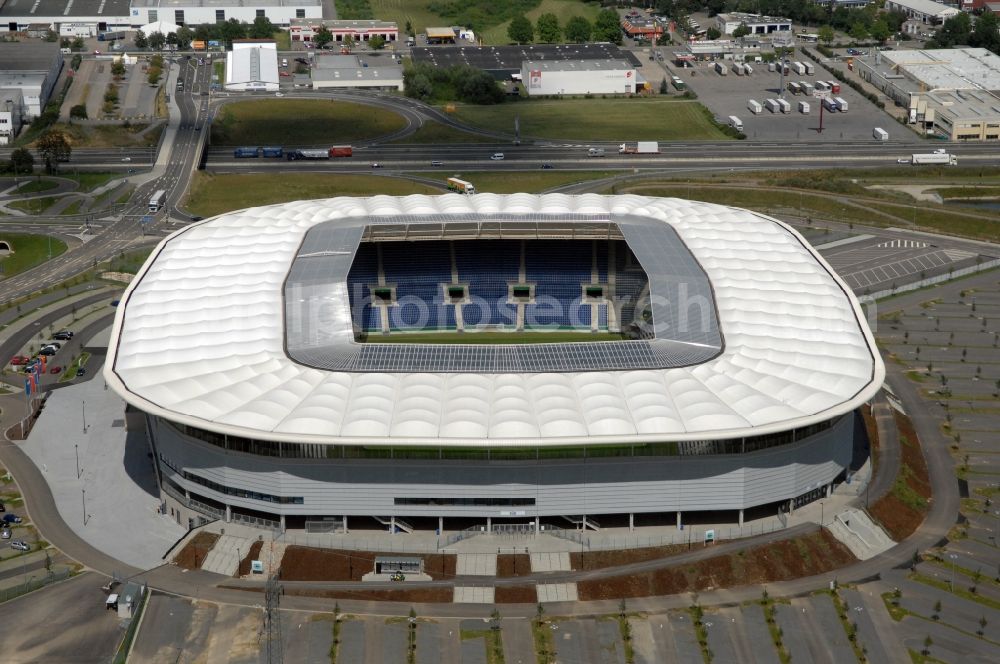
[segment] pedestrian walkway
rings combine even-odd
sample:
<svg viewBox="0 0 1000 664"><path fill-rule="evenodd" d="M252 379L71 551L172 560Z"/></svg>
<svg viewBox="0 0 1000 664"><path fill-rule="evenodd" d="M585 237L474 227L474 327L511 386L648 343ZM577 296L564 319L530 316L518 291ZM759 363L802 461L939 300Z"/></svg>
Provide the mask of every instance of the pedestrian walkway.
<svg viewBox="0 0 1000 664"><path fill-rule="evenodd" d="M571 571L569 552L555 552L551 553L530 553L531 571L536 572Z"/></svg>
<svg viewBox="0 0 1000 664"><path fill-rule="evenodd" d="M483 604L494 604L495 590L493 587L469 587L457 586L454 588L453 603Z"/></svg>
<svg viewBox="0 0 1000 664"><path fill-rule="evenodd" d="M235 576L238 570L241 553L247 553L249 548L244 538L227 535L222 535L209 552L201 566L203 570L227 576Z"/></svg>
<svg viewBox="0 0 1000 664"><path fill-rule="evenodd" d="M483 553L473 553L469 554L458 554L456 557L456 576L496 576L497 570L497 558L496 554Z"/></svg>
<svg viewBox="0 0 1000 664"><path fill-rule="evenodd" d="M536 587L537 599L538 603L563 602L574 602L578 601L577 583L561 583L559 584L538 584Z"/></svg>
<svg viewBox="0 0 1000 664"><path fill-rule="evenodd" d="M860 560L867 560L891 548L896 544L885 532L881 527L874 523L864 511L859 509L848 509L837 514L835 519L828 525L829 531L840 541Z"/></svg>

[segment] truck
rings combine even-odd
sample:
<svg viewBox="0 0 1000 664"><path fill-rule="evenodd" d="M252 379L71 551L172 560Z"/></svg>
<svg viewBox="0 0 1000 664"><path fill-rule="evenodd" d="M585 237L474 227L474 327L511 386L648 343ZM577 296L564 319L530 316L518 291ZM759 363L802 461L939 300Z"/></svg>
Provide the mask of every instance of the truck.
<svg viewBox="0 0 1000 664"><path fill-rule="evenodd" d="M828 112L838 112L838 106L835 100L831 98L822 98L822 104L823 108Z"/></svg>
<svg viewBox="0 0 1000 664"><path fill-rule="evenodd" d="M150 199L148 206L148 211L154 213L159 211L163 206L166 198L166 194L165 190L157 190Z"/></svg>
<svg viewBox="0 0 1000 664"><path fill-rule="evenodd" d="M330 151L327 149L299 149L297 150L291 150L286 153L286 157L288 161L301 160L313 160L330 159Z"/></svg>
<svg viewBox="0 0 1000 664"><path fill-rule="evenodd" d="M476 193L474 185L472 183L456 178L447 178L447 186L449 190L468 195L471 195Z"/></svg>
<svg viewBox="0 0 1000 664"><path fill-rule="evenodd" d="M282 147L262 147L262 156L266 158L282 158L284 155L284 151Z"/></svg>
<svg viewBox="0 0 1000 664"><path fill-rule="evenodd" d="M792 81L794 82L788 82L787 86L788 90L794 95L798 95L802 93L802 88L801 83Z"/></svg>
<svg viewBox="0 0 1000 664"><path fill-rule="evenodd" d="M732 71L738 76L744 76L744 65L741 63L734 63L732 66Z"/></svg>
<svg viewBox="0 0 1000 664"><path fill-rule="evenodd" d="M757 100L750 99L747 104L747 108L754 114L756 115L761 113L763 109L761 104Z"/></svg>
<svg viewBox="0 0 1000 664"><path fill-rule="evenodd" d="M750 76L752 75L754 70L750 64L744 63L743 67L745 75Z"/></svg>
<svg viewBox="0 0 1000 664"><path fill-rule="evenodd" d="M775 99L765 99L764 105L770 113L779 113L779 105Z"/></svg>
<svg viewBox="0 0 1000 664"><path fill-rule="evenodd" d="M605 157L605 150L602 148L588 148L588 157Z"/></svg>
<svg viewBox="0 0 1000 664"><path fill-rule="evenodd" d="M948 165L957 166L958 162L957 157L948 153L936 152L929 154L912 154L911 164L916 165Z"/></svg>
<svg viewBox="0 0 1000 664"><path fill-rule="evenodd" d="M841 92L841 88L840 84L836 81L828 81L827 83L831 92L834 94L838 94Z"/></svg>
<svg viewBox="0 0 1000 664"><path fill-rule="evenodd" d="M621 144L619 148L619 154L659 154L659 150L658 143L654 141L641 141L633 145L625 143Z"/></svg>
<svg viewBox="0 0 1000 664"><path fill-rule="evenodd" d="M106 31L98 34L98 41L105 42L113 41L122 40L126 38L126 32L122 31Z"/></svg>
<svg viewBox="0 0 1000 664"><path fill-rule="evenodd" d="M810 106L809 102L803 101L798 101L798 111L802 114L810 114Z"/></svg>
<svg viewBox="0 0 1000 664"><path fill-rule="evenodd" d="M808 63L804 63L806 76L807 75L814 75L815 71L815 68L813 64L806 62Z"/></svg>
<svg viewBox="0 0 1000 664"><path fill-rule="evenodd" d="M334 146L328 149L328 155L330 158L347 157L351 157L353 153L352 146Z"/></svg>
<svg viewBox="0 0 1000 664"><path fill-rule="evenodd" d="M816 91L828 91L830 88L829 84L825 81L817 80L815 83L814 87Z"/></svg>
<svg viewBox="0 0 1000 664"><path fill-rule="evenodd" d="M776 100L779 108L780 112L786 114L791 112L791 104L786 100L780 98Z"/></svg>
<svg viewBox="0 0 1000 664"><path fill-rule="evenodd" d="M806 68L804 64L800 62L796 61L797 62L792 63L792 67L796 74L800 75L804 75L806 72Z"/></svg>
<svg viewBox="0 0 1000 664"><path fill-rule="evenodd" d="M848 112L848 102L840 97L836 97L835 100L838 106L838 110L841 112Z"/></svg>
<svg viewBox="0 0 1000 664"><path fill-rule="evenodd" d="M876 126L873 130L873 136L876 140L881 141L888 141L889 135L887 131Z"/></svg>
<svg viewBox="0 0 1000 664"><path fill-rule="evenodd" d="M729 116L728 120L729 126L735 129L740 132L744 131L743 130L743 125L741 120L736 116Z"/></svg>
<svg viewBox="0 0 1000 664"><path fill-rule="evenodd" d="M714 66L715 71L721 76L726 76L728 71L725 65L720 62L716 62Z"/></svg>
<svg viewBox="0 0 1000 664"><path fill-rule="evenodd" d="M803 94L810 96L812 96L815 90L814 85L805 81L799 82L802 87Z"/></svg>
<svg viewBox="0 0 1000 664"><path fill-rule="evenodd" d="M672 85L678 90L683 90L686 88L686 84L684 82L680 77L676 76L672 76Z"/></svg>
<svg viewBox="0 0 1000 664"><path fill-rule="evenodd" d="M235 149L233 154L234 158L255 158L259 157L259 152L260 148L256 147L239 147Z"/></svg>

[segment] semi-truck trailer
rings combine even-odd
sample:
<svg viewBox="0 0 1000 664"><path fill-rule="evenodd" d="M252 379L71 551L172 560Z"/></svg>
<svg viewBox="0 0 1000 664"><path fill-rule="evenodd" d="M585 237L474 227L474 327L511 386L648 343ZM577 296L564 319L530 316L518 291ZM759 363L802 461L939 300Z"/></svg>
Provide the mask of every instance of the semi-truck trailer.
<svg viewBox="0 0 1000 664"><path fill-rule="evenodd" d="M588 148L588 157L605 157L605 150L602 148Z"/></svg>
<svg viewBox="0 0 1000 664"><path fill-rule="evenodd" d="M876 126L873 130L873 136L876 140L881 141L888 141L889 135L887 131Z"/></svg>
<svg viewBox="0 0 1000 664"><path fill-rule="evenodd" d="M792 63L792 67L796 74L800 75L804 75L806 73L806 69L804 64L800 62L796 61L797 62Z"/></svg>
<svg viewBox="0 0 1000 664"><path fill-rule="evenodd" d="M805 70L806 75L814 75L815 71L815 66L809 63L804 63L804 64L806 71Z"/></svg>
<svg viewBox="0 0 1000 664"><path fill-rule="evenodd" d="M761 104L757 100L750 99L747 104L747 108L754 114L756 115L761 113L763 109Z"/></svg>
<svg viewBox="0 0 1000 664"><path fill-rule="evenodd" d="M259 155L259 147L239 147L234 150L233 158L257 158Z"/></svg>
<svg viewBox="0 0 1000 664"><path fill-rule="evenodd" d="M791 112L791 104L786 100L780 98L776 100L778 104L780 112L786 114Z"/></svg>
<svg viewBox="0 0 1000 664"><path fill-rule="evenodd" d="M330 158L347 157L351 157L353 153L352 146L334 146L329 149L328 153Z"/></svg>
<svg viewBox="0 0 1000 664"><path fill-rule="evenodd" d="M772 113L779 113L779 105L775 99L766 99L764 104L768 111Z"/></svg>
<svg viewBox="0 0 1000 664"><path fill-rule="evenodd" d="M741 132L743 131L743 124L741 120L736 116L729 116L728 121L729 119L729 126Z"/></svg>
<svg viewBox="0 0 1000 664"><path fill-rule="evenodd" d="M282 158L284 155L284 151L282 147L263 147L261 151L262 151L262 156L266 158Z"/></svg>
<svg viewBox="0 0 1000 664"><path fill-rule="evenodd" d="M734 63L732 66L732 71L738 76L744 76L744 65L741 63Z"/></svg>
<svg viewBox="0 0 1000 664"><path fill-rule="evenodd" d="M301 160L313 160L330 159L330 154L328 149L300 149L298 150L293 150L288 152L286 156L288 161Z"/></svg>
<svg viewBox="0 0 1000 664"><path fill-rule="evenodd" d="M659 150L658 143L654 141L640 141L633 145L625 143L620 145L619 150L619 154L658 154Z"/></svg>
<svg viewBox="0 0 1000 664"><path fill-rule="evenodd" d="M810 114L810 104L805 101L798 101L798 109L801 114Z"/></svg>
<svg viewBox="0 0 1000 664"><path fill-rule="evenodd" d="M802 93L802 87L801 83L797 82L789 82L787 85L788 90L794 95L798 95Z"/></svg>
<svg viewBox="0 0 1000 664"><path fill-rule="evenodd" d="M806 95L812 96L815 90L815 86L811 83L803 81L799 83L801 84L803 93Z"/></svg>
<svg viewBox="0 0 1000 664"><path fill-rule="evenodd" d="M829 112L837 112L838 106L835 100L830 98L822 98L822 104L824 109Z"/></svg>
<svg viewBox="0 0 1000 664"><path fill-rule="evenodd" d="M754 70L753 69L751 65L747 63L744 63L743 67L745 76L750 76L752 75Z"/></svg>
<svg viewBox="0 0 1000 664"><path fill-rule="evenodd" d="M716 72L721 76L726 76L728 71L725 65L720 62L716 62L714 66Z"/></svg>
<svg viewBox="0 0 1000 664"><path fill-rule="evenodd" d="M841 88L840 84L836 81L827 81L828 85L831 92L835 94L839 94L841 92Z"/></svg>
<svg viewBox="0 0 1000 664"><path fill-rule="evenodd" d="M835 100L838 106L838 110L841 112L848 112L848 102L840 97L836 97Z"/></svg>
<svg viewBox="0 0 1000 664"><path fill-rule="evenodd" d="M948 165L957 166L958 162L956 156L942 152L938 152L930 154L912 154L911 163L915 165Z"/></svg>
<svg viewBox="0 0 1000 664"><path fill-rule="evenodd" d="M447 185L448 189L462 194L471 195L476 193L475 187L472 183L456 178L447 178Z"/></svg>

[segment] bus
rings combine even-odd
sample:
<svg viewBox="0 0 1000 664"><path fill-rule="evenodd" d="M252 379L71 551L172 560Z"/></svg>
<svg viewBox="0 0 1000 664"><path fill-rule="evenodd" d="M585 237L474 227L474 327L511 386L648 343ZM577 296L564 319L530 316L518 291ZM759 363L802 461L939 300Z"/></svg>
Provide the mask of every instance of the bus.
<svg viewBox="0 0 1000 664"><path fill-rule="evenodd" d="M159 190L154 193L149 202L148 208L150 212L158 212L163 206L165 201L166 193L164 190Z"/></svg>

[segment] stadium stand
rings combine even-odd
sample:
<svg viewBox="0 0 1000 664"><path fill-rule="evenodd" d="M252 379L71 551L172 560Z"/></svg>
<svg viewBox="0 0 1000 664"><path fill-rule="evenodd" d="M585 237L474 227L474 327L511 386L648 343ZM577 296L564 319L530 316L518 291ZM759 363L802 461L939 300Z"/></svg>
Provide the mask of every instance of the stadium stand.
<svg viewBox="0 0 1000 664"><path fill-rule="evenodd" d="M376 248L374 244L364 243L359 246L348 277L348 287L350 303L353 317L355 324L365 332L381 331L381 325L378 307L372 306L368 288L378 283L378 272Z"/></svg>
<svg viewBox="0 0 1000 664"><path fill-rule="evenodd" d="M517 282L519 275L521 240L492 240L487 242L471 241L458 241L454 242L455 258L459 280L470 284L470 296L474 302L462 307L463 321L467 327L490 325L513 326L516 318L516 306L507 303L508 291L508 282Z"/></svg>

